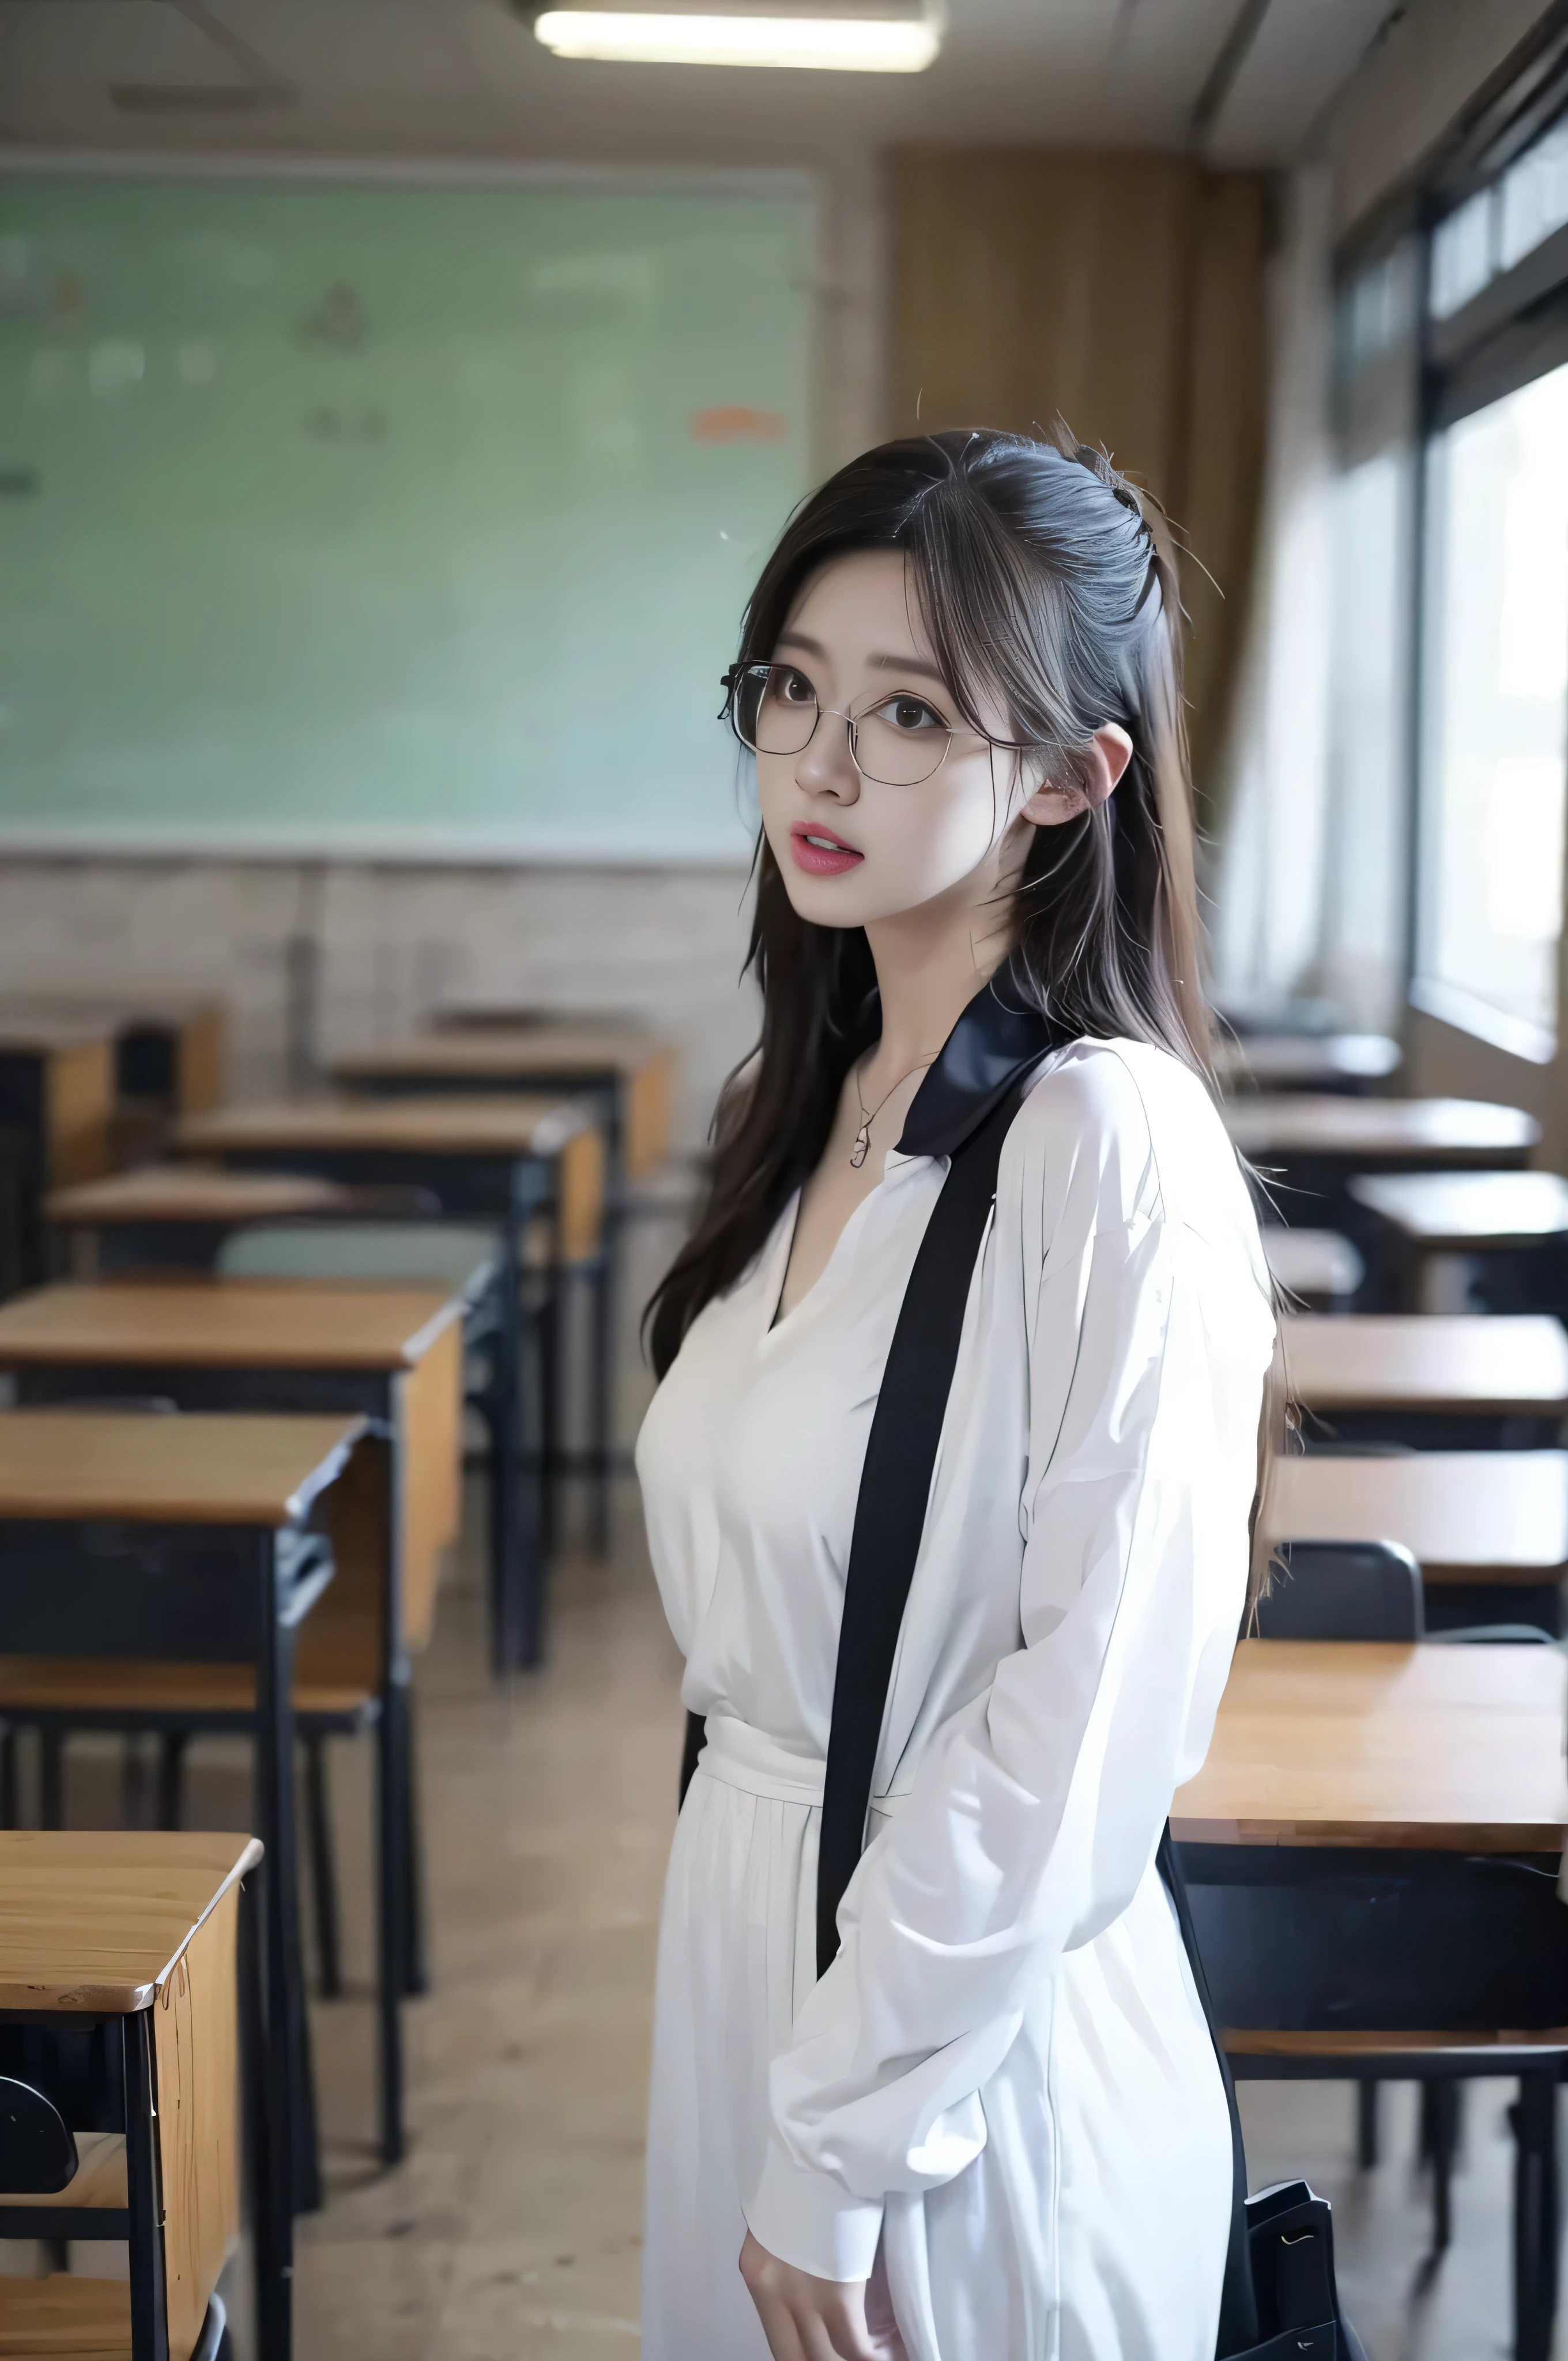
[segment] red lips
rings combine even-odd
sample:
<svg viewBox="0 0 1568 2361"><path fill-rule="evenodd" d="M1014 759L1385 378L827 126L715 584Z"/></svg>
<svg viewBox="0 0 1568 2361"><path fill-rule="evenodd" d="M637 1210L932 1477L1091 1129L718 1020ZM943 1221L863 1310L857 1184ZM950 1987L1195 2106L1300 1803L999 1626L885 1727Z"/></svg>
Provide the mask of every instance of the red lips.
<svg viewBox="0 0 1568 2361"><path fill-rule="evenodd" d="M840 840L831 829L797 823L791 829L791 851L796 867L807 874L825 876L840 874L859 865L864 855Z"/></svg>

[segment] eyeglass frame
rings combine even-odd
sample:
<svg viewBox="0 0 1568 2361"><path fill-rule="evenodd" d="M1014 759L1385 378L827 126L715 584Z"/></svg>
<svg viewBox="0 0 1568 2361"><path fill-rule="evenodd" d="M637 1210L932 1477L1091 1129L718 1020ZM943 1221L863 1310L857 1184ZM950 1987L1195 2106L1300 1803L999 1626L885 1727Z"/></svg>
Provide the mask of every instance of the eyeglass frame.
<svg viewBox="0 0 1568 2361"><path fill-rule="evenodd" d="M858 718L839 708L825 708L817 698L816 720L802 745L784 755L770 755L770 759L794 759L806 751L824 715L845 719L850 759L859 776L871 784L898 786L924 785L943 768L958 731L951 724L944 727L944 748L936 764L918 780L906 782L878 780L861 764L856 741L857 722L878 709L874 705ZM739 744L755 756L766 751L751 745L740 732L736 711L737 692L740 680L749 673L779 669L799 670L799 666L760 658L732 664L720 677L726 698L718 719L728 722ZM977 730L971 732L993 752L999 746L1010 751L1024 752ZM895 690L889 690L888 698L900 694Z"/></svg>

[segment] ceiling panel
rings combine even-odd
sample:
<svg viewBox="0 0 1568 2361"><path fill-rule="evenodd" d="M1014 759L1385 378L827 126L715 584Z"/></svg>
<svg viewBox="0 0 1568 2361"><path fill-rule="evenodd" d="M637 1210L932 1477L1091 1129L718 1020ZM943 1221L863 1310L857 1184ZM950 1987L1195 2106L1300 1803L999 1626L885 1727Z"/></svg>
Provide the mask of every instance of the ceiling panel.
<svg viewBox="0 0 1568 2361"><path fill-rule="evenodd" d="M1225 40L1240 0L951 0L945 52L928 73L915 78L601 65L553 59L503 0L210 0L210 14L251 50L268 98L253 114L128 115L111 104L112 82L243 82L247 71L163 0L0 0L0 135L15 142L211 150L554 159L823 164L893 142L1181 148L1193 105ZM1365 45L1387 0L1273 0L1219 125L1213 153L1229 160L1283 160Z"/></svg>
<svg viewBox="0 0 1568 2361"><path fill-rule="evenodd" d="M1295 154L1338 87L1348 78L1394 9L1390 0L1272 0L1211 134L1207 150L1215 161L1229 164L1267 163Z"/></svg>

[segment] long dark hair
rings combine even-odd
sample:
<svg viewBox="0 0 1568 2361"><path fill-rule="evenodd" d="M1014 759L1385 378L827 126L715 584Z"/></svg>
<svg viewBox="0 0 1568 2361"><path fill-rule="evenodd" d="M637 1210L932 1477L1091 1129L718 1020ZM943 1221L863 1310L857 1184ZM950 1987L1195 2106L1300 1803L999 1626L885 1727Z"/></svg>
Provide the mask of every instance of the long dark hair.
<svg viewBox="0 0 1568 2361"><path fill-rule="evenodd" d="M1030 753L1058 779L1069 776L1102 724L1120 723L1135 752L1113 797L1058 827L1037 829L1014 896L1009 995L1047 1014L1069 1037L1131 1038L1161 1046L1206 1074L1211 1024L1202 991L1175 560L1162 518L1101 454L1073 444L976 430L885 444L849 464L800 506L764 569L743 615L739 662L769 661L802 588L823 564L855 550L902 550L928 639L964 720L1007 751ZM734 1284L761 1250L790 1194L822 1157L849 1065L877 1034L874 967L863 929L817 927L796 915L766 839L758 836L754 917L747 963L762 990L761 1042L727 1080L715 1117L711 1187L695 1229L648 1306L651 1359L662 1378L702 1306ZM1001 701L1012 735L999 742L977 710L982 692Z"/></svg>

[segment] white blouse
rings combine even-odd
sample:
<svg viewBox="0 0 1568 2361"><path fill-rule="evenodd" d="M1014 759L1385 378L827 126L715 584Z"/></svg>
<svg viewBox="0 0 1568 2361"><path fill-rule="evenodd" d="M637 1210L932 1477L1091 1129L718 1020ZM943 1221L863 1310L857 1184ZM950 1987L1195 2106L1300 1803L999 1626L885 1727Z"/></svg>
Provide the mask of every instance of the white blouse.
<svg viewBox="0 0 1568 2361"><path fill-rule="evenodd" d="M733 2266L746 2223L770 2251L823 2277L865 2278L880 2257L912 2361L973 2361L1038 2354L1211 2356L1231 2185L1228 2132L1211 2047L1153 1856L1173 1794L1205 1755L1244 1605L1260 1397L1275 1329L1255 1223L1232 1148L1201 1084L1164 1052L1123 1041L1077 1044L1048 1060L1004 1142L994 1212L977 1266L880 1743L870 1841L839 1911L840 1952L815 1980L815 1849L845 1574L865 1444L903 1292L948 1159L894 1152L807 1295L775 1319L794 1227L793 1202L751 1271L698 1316L649 1412L637 1447L654 1571L708 1744L675 1836L661 1941L645 2257L645 2361L729 2361L767 2351Z"/></svg>

